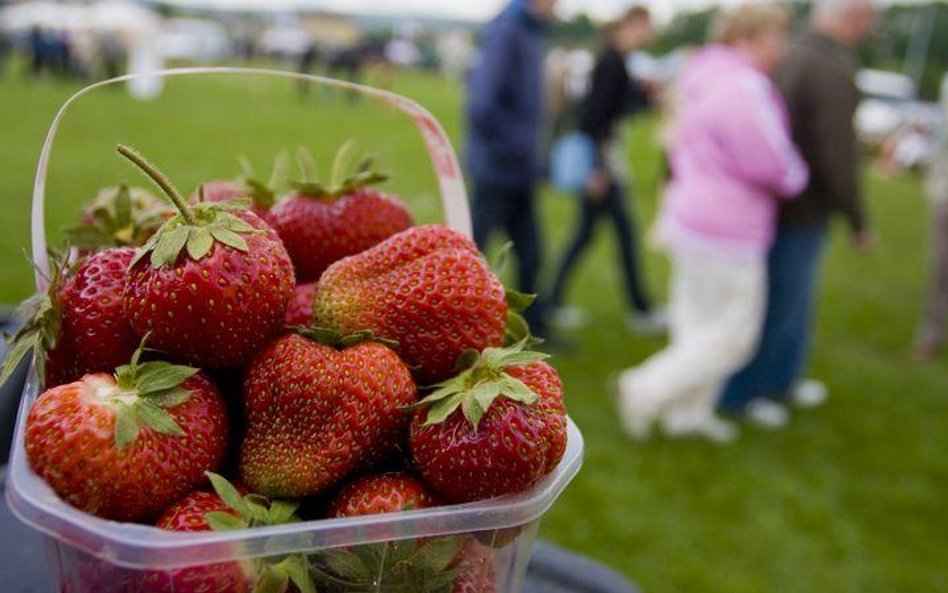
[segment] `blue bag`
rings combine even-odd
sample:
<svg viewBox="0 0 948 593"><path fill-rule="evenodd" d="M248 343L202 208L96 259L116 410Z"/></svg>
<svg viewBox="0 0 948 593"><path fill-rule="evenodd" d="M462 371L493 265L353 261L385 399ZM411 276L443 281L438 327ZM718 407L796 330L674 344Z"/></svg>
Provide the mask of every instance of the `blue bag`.
<svg viewBox="0 0 948 593"><path fill-rule="evenodd" d="M596 168L596 146L592 139L586 134L575 132L560 137L554 144L551 151L550 168L550 179L553 186L564 192L571 193L576 193L583 190L589 177Z"/></svg>

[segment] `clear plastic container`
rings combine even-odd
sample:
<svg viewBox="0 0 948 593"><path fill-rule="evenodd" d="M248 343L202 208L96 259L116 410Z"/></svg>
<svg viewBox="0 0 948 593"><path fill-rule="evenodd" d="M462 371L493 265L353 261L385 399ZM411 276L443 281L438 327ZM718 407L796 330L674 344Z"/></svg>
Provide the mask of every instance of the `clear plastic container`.
<svg viewBox="0 0 948 593"><path fill-rule="evenodd" d="M333 576L332 551L344 550L377 563L378 574L356 586L342 585L342 579L326 581L319 591L402 591L407 573L422 593L440 577L436 574L418 576L411 563L421 566L426 545L444 538L456 553L449 569L453 576L467 570L485 580L480 588L465 591L512 593L520 591L540 519L580 469L583 452L583 437L571 419L568 423L568 448L557 469L529 492L473 503L375 516L313 521L233 532L177 533L142 525L117 523L91 516L64 503L30 468L24 450L25 419L39 391L36 377L31 372L20 406L6 486L8 505L19 518L46 536L51 572L62 593L177 593L181 591L214 591L197 585L202 570L237 562L245 571L301 553L316 572ZM464 185L453 149L441 125L427 111L409 99L385 91L317 77L277 71L203 68L165 71L150 75L166 82L212 76L227 80L259 81L272 80L294 85L300 82L363 94L393 109L417 127L432 163L445 223L470 236L470 221ZM56 116L41 153L34 190L33 215L33 253L39 289L45 289L46 251L45 208L51 153L60 125L85 97L139 78L132 75L85 88L68 100ZM456 562L468 548L477 548L476 565ZM180 576L188 570L197 572L188 586ZM129 123L114 132L121 136L133 132ZM381 112L373 105L372 114Z"/></svg>

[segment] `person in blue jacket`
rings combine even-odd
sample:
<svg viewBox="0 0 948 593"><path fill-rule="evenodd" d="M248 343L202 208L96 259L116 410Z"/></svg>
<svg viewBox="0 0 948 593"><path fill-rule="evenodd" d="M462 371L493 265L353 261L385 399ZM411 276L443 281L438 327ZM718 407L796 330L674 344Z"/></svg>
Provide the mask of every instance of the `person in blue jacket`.
<svg viewBox="0 0 948 593"><path fill-rule="evenodd" d="M555 0L513 0L509 6L487 26L482 35L479 63L473 68L469 78L467 112L468 125L467 164L474 191L472 210L475 242L484 250L493 231L503 229L513 243L518 265L518 290L535 294L537 277L541 264L541 240L536 218L535 187L541 170L539 135L543 109L544 32L546 23L552 19ZM543 315L536 303L525 314L534 334L542 335L546 332Z"/></svg>

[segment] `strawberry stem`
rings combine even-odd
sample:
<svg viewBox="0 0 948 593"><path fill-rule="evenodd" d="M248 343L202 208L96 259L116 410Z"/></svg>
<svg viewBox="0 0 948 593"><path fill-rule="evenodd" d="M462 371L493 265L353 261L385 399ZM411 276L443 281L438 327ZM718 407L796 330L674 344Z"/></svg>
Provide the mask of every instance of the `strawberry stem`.
<svg viewBox="0 0 948 593"><path fill-rule="evenodd" d="M117 152L130 161L151 178L168 197L172 203L182 216L188 225L195 225L196 222L185 201L179 192L172 183L156 166L151 163L143 156L131 148L120 144L117 147Z"/></svg>

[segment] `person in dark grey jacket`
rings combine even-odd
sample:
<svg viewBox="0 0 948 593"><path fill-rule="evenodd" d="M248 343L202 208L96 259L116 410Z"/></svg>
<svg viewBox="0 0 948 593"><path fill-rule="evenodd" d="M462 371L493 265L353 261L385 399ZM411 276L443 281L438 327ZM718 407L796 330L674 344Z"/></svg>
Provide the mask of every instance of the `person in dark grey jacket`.
<svg viewBox="0 0 948 593"><path fill-rule="evenodd" d="M597 155L597 166L579 200L579 212L576 229L559 266L551 293L550 308L561 319L566 316L562 307L569 277L592 238L596 223L603 218L610 219L617 236L620 270L624 280L629 304L628 326L643 333L655 333L664 330L664 316L661 310L655 310L642 280L636 242L637 234L633 218L626 203L627 193L631 191L627 145L622 140L624 118L647 107L650 102L649 94L642 83L630 77L626 64L627 55L647 44L654 36L649 10L638 5L627 11L623 18L607 26L604 35L605 46L594 67L589 93L581 107L580 130L595 143Z"/></svg>
<svg viewBox="0 0 948 593"><path fill-rule="evenodd" d="M810 182L799 199L782 205L776 240L769 254L769 299L764 330L755 358L731 379L719 403L725 411L745 412L760 424L775 427L785 424L789 415L781 403L787 401L804 406L818 405L826 398L826 387L815 381L801 381L806 365L818 278L831 218L840 213L848 224L855 246L866 251L873 242L863 205L858 178L859 150L852 121L860 96L855 84L856 50L875 23L876 11L871 0L817 0L813 6L810 30L797 42L775 76L788 105L793 137L811 170Z"/></svg>
<svg viewBox="0 0 948 593"><path fill-rule="evenodd" d="M503 229L513 243L518 262L518 290L535 294L537 277L541 263L541 239L536 219L535 186L540 173L539 136L543 107L544 32L547 21L552 18L555 0L514 0L483 32L479 63L471 72L468 88L467 118L468 122L467 167L474 186L472 210L475 242L484 250L494 231ZM543 316L536 303L525 315L535 334L543 335L545 331Z"/></svg>

